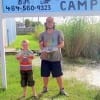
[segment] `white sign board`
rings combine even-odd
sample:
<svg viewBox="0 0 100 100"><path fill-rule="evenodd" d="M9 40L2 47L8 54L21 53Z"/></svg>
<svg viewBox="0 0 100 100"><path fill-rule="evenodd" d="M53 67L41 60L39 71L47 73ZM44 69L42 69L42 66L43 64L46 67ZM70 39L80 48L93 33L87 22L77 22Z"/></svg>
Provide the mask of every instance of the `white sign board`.
<svg viewBox="0 0 100 100"><path fill-rule="evenodd" d="M89 13L96 14L100 14L100 0L9 0L9 3L8 0L2 0L3 13L5 14L9 13L10 14L23 14L21 13L29 14L27 13L35 14L44 15L44 13L51 14L52 14L52 13L56 15L56 14L60 14L58 15L63 16L63 14L65 15L69 14L73 15L72 14L80 15L78 14L82 15L80 14L86 14L88 15Z"/></svg>

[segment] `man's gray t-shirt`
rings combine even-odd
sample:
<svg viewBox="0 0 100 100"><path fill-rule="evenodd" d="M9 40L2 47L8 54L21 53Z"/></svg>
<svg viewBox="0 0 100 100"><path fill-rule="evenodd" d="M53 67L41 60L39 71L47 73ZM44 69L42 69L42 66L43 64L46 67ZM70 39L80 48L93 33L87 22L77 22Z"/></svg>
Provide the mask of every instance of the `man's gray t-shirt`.
<svg viewBox="0 0 100 100"><path fill-rule="evenodd" d="M62 33L60 31L54 30L54 32L49 34L49 33L46 32L46 31L40 34L39 41L39 42L43 41L41 42L46 43L49 48L54 48L58 46L56 45L59 45L63 40L64 42L64 37ZM44 58L41 57L42 60L55 61L60 61L62 57L61 51L60 47L57 51L50 52L47 54L49 55Z"/></svg>

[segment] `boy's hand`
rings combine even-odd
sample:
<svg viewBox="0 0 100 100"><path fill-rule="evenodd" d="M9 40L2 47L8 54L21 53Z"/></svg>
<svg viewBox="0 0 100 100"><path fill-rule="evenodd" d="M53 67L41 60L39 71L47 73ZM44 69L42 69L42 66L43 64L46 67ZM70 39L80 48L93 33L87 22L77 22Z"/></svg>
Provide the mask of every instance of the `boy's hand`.
<svg viewBox="0 0 100 100"><path fill-rule="evenodd" d="M33 59L35 57L33 56L28 56L29 59Z"/></svg>
<svg viewBox="0 0 100 100"><path fill-rule="evenodd" d="M29 63L32 64L32 59L33 61L34 56L28 56L27 58Z"/></svg>
<svg viewBox="0 0 100 100"><path fill-rule="evenodd" d="M22 60L24 58L23 55L18 55L16 56L17 60Z"/></svg>

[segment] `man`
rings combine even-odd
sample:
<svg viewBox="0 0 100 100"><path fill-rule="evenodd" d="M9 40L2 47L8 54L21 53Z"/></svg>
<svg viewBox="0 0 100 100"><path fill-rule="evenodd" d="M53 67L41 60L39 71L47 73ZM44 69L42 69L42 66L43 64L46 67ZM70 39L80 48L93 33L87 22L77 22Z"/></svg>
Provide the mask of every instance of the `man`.
<svg viewBox="0 0 100 100"><path fill-rule="evenodd" d="M52 73L52 76L56 78L60 91L59 93L62 95L64 95L68 96L68 95L64 90L63 82L62 78L63 72L62 74L61 63L61 48L65 47L64 46L64 38L63 34L59 31L55 30L55 26L54 19L51 17L49 17L46 19L45 28L46 29L45 32L41 33L40 36L39 41L41 52L41 76L43 77L43 81L44 85L42 93L44 93L48 92L48 84L50 73Z"/></svg>

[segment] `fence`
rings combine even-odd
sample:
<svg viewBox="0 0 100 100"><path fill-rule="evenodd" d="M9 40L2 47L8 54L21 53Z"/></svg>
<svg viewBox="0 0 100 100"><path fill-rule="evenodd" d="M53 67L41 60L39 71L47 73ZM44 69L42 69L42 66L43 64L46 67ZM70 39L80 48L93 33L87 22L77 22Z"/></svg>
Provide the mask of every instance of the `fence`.
<svg viewBox="0 0 100 100"><path fill-rule="evenodd" d="M27 34L29 32L34 32L34 31L33 27L28 27L26 28L16 28L17 35L18 34Z"/></svg>

